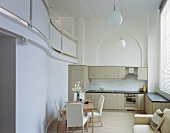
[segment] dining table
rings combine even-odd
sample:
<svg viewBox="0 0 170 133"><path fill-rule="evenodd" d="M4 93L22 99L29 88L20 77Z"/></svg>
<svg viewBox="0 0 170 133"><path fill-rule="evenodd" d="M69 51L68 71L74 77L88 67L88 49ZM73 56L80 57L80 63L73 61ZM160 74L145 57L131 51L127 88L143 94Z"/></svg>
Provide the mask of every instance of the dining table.
<svg viewBox="0 0 170 133"><path fill-rule="evenodd" d="M92 133L94 133L94 119L93 121L94 117L93 115L94 107L90 100L83 100L81 101L67 101L70 103L77 103L78 102L83 104L83 112L88 113L86 112L91 112L92 114L91 120L92 126ZM64 123L66 112L66 106L64 106L61 111L62 111L62 133L64 133Z"/></svg>

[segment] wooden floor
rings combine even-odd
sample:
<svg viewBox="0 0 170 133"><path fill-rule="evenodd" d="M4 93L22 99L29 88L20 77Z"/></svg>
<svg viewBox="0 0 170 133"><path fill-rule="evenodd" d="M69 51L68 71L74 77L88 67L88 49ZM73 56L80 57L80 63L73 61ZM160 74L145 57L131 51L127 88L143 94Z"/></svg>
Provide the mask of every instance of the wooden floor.
<svg viewBox="0 0 170 133"><path fill-rule="evenodd" d="M135 114L140 112L128 111L119 112L117 111L106 111L104 112L103 113L103 127L100 126L100 123L99 123L97 118L94 118L94 132L97 133L133 133L132 127L134 122L134 114ZM55 120L50 126L47 133L56 133L57 123ZM74 133L81 133L81 128L76 128L76 132L75 130ZM85 133L91 133L91 123L89 123L89 132L85 131ZM61 128L60 126L59 133L61 133ZM72 129L70 129L70 133L72 132Z"/></svg>

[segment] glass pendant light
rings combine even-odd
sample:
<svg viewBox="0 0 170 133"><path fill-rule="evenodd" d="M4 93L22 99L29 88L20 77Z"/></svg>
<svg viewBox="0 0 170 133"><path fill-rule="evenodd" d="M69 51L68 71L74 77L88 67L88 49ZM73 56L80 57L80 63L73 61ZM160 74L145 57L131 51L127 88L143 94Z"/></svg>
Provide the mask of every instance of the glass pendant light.
<svg viewBox="0 0 170 133"><path fill-rule="evenodd" d="M121 25L122 21L122 16L120 12L118 11L116 11L115 6L115 0L114 1L114 10L109 14L108 18L108 22L111 26L115 27L119 27Z"/></svg>
<svg viewBox="0 0 170 133"><path fill-rule="evenodd" d="M127 45L126 44L125 40L122 39L122 36L119 41L117 43L118 47L123 48Z"/></svg>
<svg viewBox="0 0 170 133"><path fill-rule="evenodd" d="M126 44L125 40L123 40L122 35L120 39L117 43L118 47L123 48L127 45ZM121 1L121 14L122 12L122 0ZM121 27L121 35L122 33L122 25Z"/></svg>

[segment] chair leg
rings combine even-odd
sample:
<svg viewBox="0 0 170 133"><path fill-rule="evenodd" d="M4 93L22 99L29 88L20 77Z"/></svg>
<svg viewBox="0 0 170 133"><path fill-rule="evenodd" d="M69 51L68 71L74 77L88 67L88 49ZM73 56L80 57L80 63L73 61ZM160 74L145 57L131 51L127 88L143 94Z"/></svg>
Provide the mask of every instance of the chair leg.
<svg viewBox="0 0 170 133"><path fill-rule="evenodd" d="M102 123L102 116L100 116L101 128L103 126Z"/></svg>
<svg viewBox="0 0 170 133"><path fill-rule="evenodd" d="M86 123L87 133L88 131L88 120Z"/></svg>
<svg viewBox="0 0 170 133"><path fill-rule="evenodd" d="M82 126L82 133L84 133L84 126Z"/></svg>
<svg viewBox="0 0 170 133"><path fill-rule="evenodd" d="M57 133L58 133L59 128L60 124L60 121L58 121L57 128Z"/></svg>
<svg viewBox="0 0 170 133"><path fill-rule="evenodd" d="M100 123L100 116L98 116L98 119Z"/></svg>
<svg viewBox="0 0 170 133"><path fill-rule="evenodd" d="M67 133L68 133L69 128L67 126Z"/></svg>
<svg viewBox="0 0 170 133"><path fill-rule="evenodd" d="M74 133L74 127L72 127L72 132Z"/></svg>
<svg viewBox="0 0 170 133"><path fill-rule="evenodd" d="M91 122L91 116L90 118L90 124Z"/></svg>

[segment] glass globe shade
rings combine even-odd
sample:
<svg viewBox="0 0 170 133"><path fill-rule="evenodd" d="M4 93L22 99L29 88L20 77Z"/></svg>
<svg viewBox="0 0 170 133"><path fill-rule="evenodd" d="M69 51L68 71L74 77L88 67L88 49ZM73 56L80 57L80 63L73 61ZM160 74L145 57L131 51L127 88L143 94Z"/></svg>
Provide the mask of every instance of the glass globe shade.
<svg viewBox="0 0 170 133"><path fill-rule="evenodd" d="M122 39L120 39L117 43L118 47L123 48L126 46L126 42Z"/></svg>
<svg viewBox="0 0 170 133"><path fill-rule="evenodd" d="M117 27L121 25L122 21L122 17L121 13L115 10L114 10L109 14L108 19L108 21L111 26Z"/></svg>

